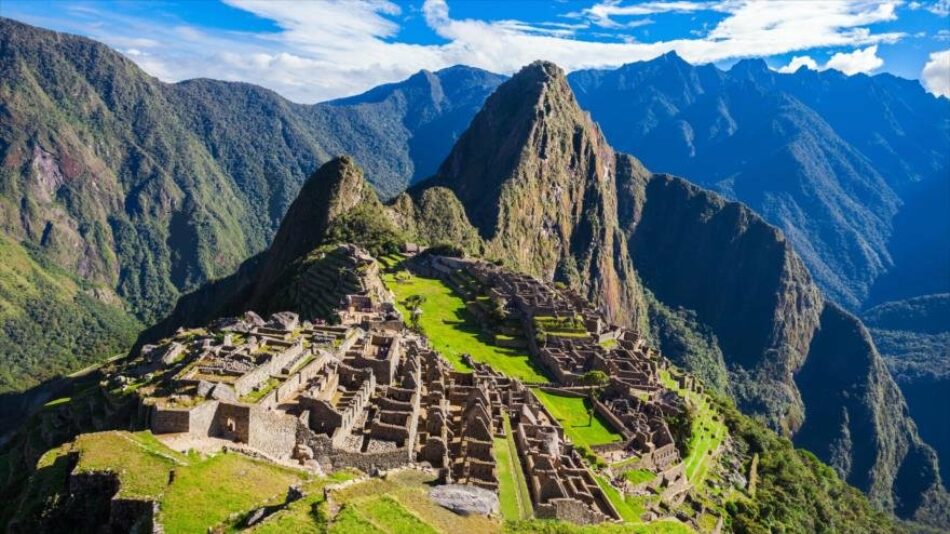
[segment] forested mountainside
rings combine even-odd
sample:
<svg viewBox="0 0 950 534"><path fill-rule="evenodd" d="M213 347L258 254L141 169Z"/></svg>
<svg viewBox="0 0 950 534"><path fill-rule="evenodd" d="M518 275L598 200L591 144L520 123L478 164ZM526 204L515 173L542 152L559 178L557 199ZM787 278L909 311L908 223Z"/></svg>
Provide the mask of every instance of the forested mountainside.
<svg viewBox="0 0 950 534"><path fill-rule="evenodd" d="M335 272L326 250L302 257L302 251L333 242L354 242L382 253L407 239L441 247L449 235L456 244L469 241L468 250L538 276L563 282L586 294L617 321L653 330L665 353L735 399L743 411L760 416L835 467L851 483L868 492L877 505L906 517L942 524L945 499L933 451L918 436L903 399L860 321L825 299L783 234L747 209L678 178L650 173L634 157L613 152L589 117L580 111L561 70L550 63L535 63L504 83L488 100L435 176L384 206L357 184L363 175L347 157L327 164L310 179L349 184L355 194L327 193L305 186L270 250L240 274L206 290L214 294L222 287L237 287L228 314L240 310L251 294L265 297L254 304L264 310L299 304L286 296L307 293L313 279L327 287ZM201 324L220 312L201 305L212 300L201 290L179 302L178 312L144 339L162 337L182 324ZM259 266L288 264L275 281ZM297 224L320 230L305 234L289 230ZM433 212L444 214L440 225L430 226ZM335 219L320 210L328 206Z"/></svg>
<svg viewBox="0 0 950 534"><path fill-rule="evenodd" d="M871 330L876 344L885 358L892 374L906 397L912 416L917 423L921 436L936 449L940 458L941 475L944 481L950 480L950 461L945 460L950 456L950 425L946 424L946 411L944 407L950 405L950 294L945 293L880 304L864 313L864 319Z"/></svg>
<svg viewBox="0 0 950 534"><path fill-rule="evenodd" d="M247 84L198 79L169 85L144 74L136 65L107 46L85 38L56 33L0 18L0 205L0 228L7 239L22 243L69 274L115 291L112 314L130 313L146 325L168 314L178 295L232 272L238 264L266 247L303 180L317 165L340 153L354 154L370 170L374 186L386 197L400 192L414 176L431 174L484 99L503 77L475 69L453 67L436 73L422 72L401 83L379 87L362 96L313 106L296 105L267 90ZM29 327L50 332L50 339L74 338L80 333L67 323L46 321ZM0 391L19 390L32 384L19 372L0 385ZM25 339L29 352L42 350L32 337ZM82 352L75 362L104 356ZM55 363L49 369L72 370L75 366Z"/></svg>
<svg viewBox="0 0 950 534"><path fill-rule="evenodd" d="M897 240L897 215L907 213L905 225L913 224L913 231L931 235L931 227L950 206L950 196L932 197L927 208L914 200L916 190L947 187L950 166L950 100L927 94L919 83L885 74L846 76L834 70L816 72L804 68L791 75L771 71L762 60L741 61L726 72L711 65L693 66L671 53L651 61L628 64L615 70L587 70L572 72L569 78L581 104L601 125L609 141L618 149L638 154L649 168L682 176L745 203L783 230L829 297L856 312L868 303L925 294L899 294L907 288L920 286L910 270L924 254L934 276L928 279L940 289L919 288L928 292L945 292L950 286L950 258L918 241Z"/></svg>
<svg viewBox="0 0 950 534"><path fill-rule="evenodd" d="M103 356L114 356L124 352L137 335L143 325L114 304L118 299L111 289L91 284L54 265L37 252L0 235L0 344L0 354L5 355L0 371L0 392L36 386L40 382L101 361ZM0 422L9 415L5 406L0 411Z"/></svg>
<svg viewBox="0 0 950 534"><path fill-rule="evenodd" d="M926 93L918 82L883 74L847 76L833 70L818 72L803 68L791 75L772 71L760 60L741 61L726 72L710 65L692 66L672 53L651 61L634 63L612 70L575 71L568 76L582 106L590 111L614 146L637 154L651 169L678 174L748 205L784 232L827 297L873 322L870 307L894 303L893 310L907 310L902 301L950 292L950 147L950 100ZM935 377L943 376L949 331L921 333L907 321L906 328L875 327L872 333L908 400L933 389ZM930 402L910 402L910 410L926 438L933 415ZM945 476L950 462L950 445L935 436L931 441L941 458ZM908 359L915 371L907 372Z"/></svg>
<svg viewBox="0 0 950 534"><path fill-rule="evenodd" d="M597 302L610 318L651 331L666 351L740 404L809 446L884 507L925 520L940 495L932 454L917 436L903 402L860 322L823 299L805 266L810 266L822 285L849 307L849 292L867 292L875 302L915 296L916 291L941 291L944 257L914 256L950 234L921 225L940 198L945 161L946 124L925 125L928 117L946 117L945 104L896 79L855 77L863 88L825 82L821 91L781 87L788 79L744 62L727 73L708 67L693 67L671 56L608 73L579 73L570 79L596 117L606 112L587 96L613 78L639 80L628 71L650 67L659 70L618 91L625 102L603 119L607 137L628 112L645 113L648 126L632 151L640 155L660 146L674 148L689 140L683 164L692 178L786 221L811 221L804 230L775 231L747 209L673 177L651 174L636 158L613 152L598 128L580 109L560 69L544 64L524 71L495 95L454 148L450 147L488 94L504 77L462 67L427 73L347 99L311 106L296 105L253 85L198 80L166 85L142 73L134 64L102 44L0 19L0 225L11 249L87 291L64 293L75 300L92 295L107 308L93 318L105 331L102 345L78 347L68 364L43 365L50 373L77 368L122 346L135 318L147 323L164 316L179 295L197 288L153 334L188 317L212 316L231 305L250 302L271 252L263 252L308 173L335 154L350 153L367 169L366 178L385 200L416 178L436 174L383 206L367 186L354 209L327 226L325 237L337 241L359 240L380 250L406 239L431 244L449 242L531 273L569 283ZM825 102L859 90L886 92L884 113L901 116L850 130ZM727 153L753 137L767 159L708 179L699 160L718 170L709 153ZM76 340L80 322L55 320L45 306L21 316L27 331L51 332L49 339ZM861 271L863 265L882 280L862 279L845 292L824 275ZM889 334L888 354L898 356L920 345ZM314 257L275 277L306 280ZM840 413L807 414L828 401L843 406ZM802 215L797 204L813 197L819 212ZM833 376L818 372L822 361L848 370ZM837 258L820 255L839 248L852 254L836 268ZM903 133L923 131L931 137L908 145ZM29 335L20 337L31 352L47 350ZM900 281L929 272L919 290ZM888 148L872 158L864 153L876 142ZM24 370L11 378L10 390L22 387ZM680 122L651 130L662 116ZM749 101L753 109L732 110L728 104ZM644 90L639 100L624 92L631 87ZM789 189L776 193L762 186L773 183ZM804 265L784 238L803 252ZM644 157L652 169L671 170ZM783 161L795 169L777 174ZM714 99L713 112L698 104ZM746 134L761 126L769 135ZM662 76L670 64L678 76ZM751 201L735 192L754 192Z"/></svg>

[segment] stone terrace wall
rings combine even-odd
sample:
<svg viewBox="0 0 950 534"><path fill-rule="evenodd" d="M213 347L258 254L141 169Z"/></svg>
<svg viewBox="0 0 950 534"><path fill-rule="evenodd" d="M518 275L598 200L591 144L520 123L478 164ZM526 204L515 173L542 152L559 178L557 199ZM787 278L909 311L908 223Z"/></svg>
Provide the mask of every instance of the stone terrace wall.
<svg viewBox="0 0 950 534"><path fill-rule="evenodd" d="M282 384L259 401L256 405L266 408L276 407L280 403L297 394L303 386L304 386L324 368L328 360L324 357L318 356L316 360L308 364L303 368L289 376Z"/></svg>
<svg viewBox="0 0 950 534"><path fill-rule="evenodd" d="M158 406L152 406L150 416L150 428L153 434L173 433L190 432L190 410L184 409L172 409L162 408Z"/></svg>
<svg viewBox="0 0 950 534"><path fill-rule="evenodd" d="M617 415L610 411L608 407L598 400L595 400L594 404L595 412L608 421L612 425L614 429L622 434L627 441L632 438L633 434L620 419Z"/></svg>
<svg viewBox="0 0 950 534"><path fill-rule="evenodd" d="M381 470L387 470L413 463L413 450L407 446L396 450L377 453L365 453L341 451L335 451L331 454L330 459L334 469L349 467L355 468L369 474L374 467Z"/></svg>
<svg viewBox="0 0 950 534"><path fill-rule="evenodd" d="M258 408L251 409L249 441L247 441L248 445L269 455L280 458L285 458L290 456L296 443L296 438L298 421L296 417L279 412Z"/></svg>
<svg viewBox="0 0 950 534"><path fill-rule="evenodd" d="M243 443L249 443L249 439L251 419L249 406L221 403L218 407L215 415L213 424L207 435L213 435L222 437ZM228 425L229 421L233 422L233 430L230 429Z"/></svg>

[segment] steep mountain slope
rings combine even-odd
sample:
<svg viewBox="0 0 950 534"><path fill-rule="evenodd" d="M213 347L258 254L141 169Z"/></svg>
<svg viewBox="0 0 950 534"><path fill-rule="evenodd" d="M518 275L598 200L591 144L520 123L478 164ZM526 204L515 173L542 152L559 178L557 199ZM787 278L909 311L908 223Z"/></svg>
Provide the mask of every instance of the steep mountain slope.
<svg viewBox="0 0 950 534"><path fill-rule="evenodd" d="M907 400L911 415L918 424L921 436L934 447L940 460L941 477L945 481L950 480L950 428L946 423L945 406L950 405L950 294L945 293L885 303L868 310L862 315L871 330L874 340Z"/></svg>
<svg viewBox="0 0 950 534"><path fill-rule="evenodd" d="M671 53L651 61L631 64L612 71L577 71L568 76L582 106L601 124L609 140L620 149L637 153L650 168L681 175L746 203L784 231L820 285L835 300L854 310L860 309L874 291L875 281L894 267L902 253L895 250L891 236L902 197L905 201L918 181L946 180L950 147L950 102L926 94L919 84L885 75L848 77L834 71L817 73L803 69L791 76L773 72L760 60L742 61L726 73L710 65L693 66ZM930 209L920 218L934 220L946 209L947 197L942 197L940 209ZM897 285L915 285L913 276L900 276Z"/></svg>
<svg viewBox="0 0 950 534"><path fill-rule="evenodd" d="M726 72L709 65L692 66L671 53L653 61L631 64L612 71L578 71L568 77L581 103L600 121L609 140L620 148L635 151L651 168L675 172L749 205L782 230L828 297L855 311L878 303L950 291L950 178L950 101L929 96L917 83L886 75L849 77L835 71L817 72L802 69L791 76L770 71L761 60L742 61ZM899 384L923 436L936 447L945 481L950 455L931 406L933 391L941 385L948 344L944 333L921 333L899 320L905 327L875 326L872 332ZM742 402L760 402L793 408L786 423L794 426L802 417L794 386L781 395L783 385L793 382L765 372L766 379L744 392L733 380L731 392ZM679 330L668 337L693 340L683 357L707 368L703 376L722 382L714 364L718 356L699 333ZM650 286L648 266L657 258L646 252L635 260L640 274ZM819 429L819 441L828 438L827 429L847 427L838 415ZM881 370L862 364L851 369L862 381ZM883 411L894 410L885 400L866 399ZM696 310L701 330L704 314L685 297L685 308ZM807 338L801 338L796 353L807 354ZM713 329L721 346L730 342ZM906 446L886 436L900 452ZM706 321L718 321L719 314L714 310ZM817 427L805 424L804 436ZM799 438L814 446L812 437ZM660 264L657 273L671 268ZM654 289L662 301L663 289ZM826 402L842 400L832 395Z"/></svg>
<svg viewBox="0 0 950 534"><path fill-rule="evenodd" d="M588 115L581 111L559 68L549 63L537 63L525 68L493 93L434 177L419 187L443 186L455 193L470 220L486 243L487 256L502 258L516 269L569 283L599 304L611 320L642 325L646 317L638 282L616 220L617 196L614 175L619 160Z"/></svg>
<svg viewBox="0 0 950 534"><path fill-rule="evenodd" d="M944 497L932 450L920 440L899 392L860 322L825 301L806 268L782 233L740 204L728 202L681 179L650 173L631 156L613 153L595 126L580 111L558 67L538 62L522 70L493 94L433 179L415 188L444 187L455 192L484 241L489 254L548 279L560 277L558 266L573 257L580 276L562 278L610 309L612 283L626 284L636 303L649 301L645 288L666 308L692 310L696 322L706 330L705 340L713 339L722 356L683 359L682 364L723 362L725 370L698 369L705 375L727 374L727 387L743 410L760 416L811 448L886 509L896 509L902 516L926 518ZM602 252L592 261L570 245L578 232ZM842 408L844 424L826 424L813 410L827 410L829 401ZM839 360L850 372L829 376L811 370ZM648 316L642 306L634 314L613 316L632 323ZM842 445L861 429L861 439ZM596 231L584 235L585 224Z"/></svg>
<svg viewBox="0 0 950 534"><path fill-rule="evenodd" d="M215 318L251 310L263 313L292 309L307 318L334 319L333 311L351 284L353 266L346 254L337 252L335 245L346 243L361 246L379 255L397 252L413 234L397 225L398 220L407 221L394 209L383 205L361 169L351 157L343 156L328 161L309 177L288 210L269 248L247 261L233 274L205 285L179 299L171 314L142 333L137 345L170 336L178 327L203 325ZM411 216L420 218L412 227L427 225L428 208L411 211ZM445 217L439 223L443 226L453 226ZM391 206L401 206L398 198Z"/></svg>
<svg viewBox="0 0 950 534"><path fill-rule="evenodd" d="M55 33L0 17L0 232L13 240L28 242L55 264L84 279L114 289L134 315L147 324L166 315L179 295L227 274L267 245L309 171L341 152L356 154L372 172L373 185L389 197L399 192L418 173L431 173L501 76L461 66L436 73L423 72L407 80L347 100L309 106L294 104L270 91L248 84L198 80L168 85L144 74L137 66L108 47L85 38ZM63 331L54 334L70 338L78 333Z"/></svg>
<svg viewBox="0 0 950 534"><path fill-rule="evenodd" d="M0 235L0 342L0 352L5 359L0 369L0 395L34 385L124 351L142 326L138 322L113 304L119 300L111 290L79 280L19 244ZM6 413L0 413L0 431L5 430ZM3 402L5 407L13 402L8 399Z"/></svg>

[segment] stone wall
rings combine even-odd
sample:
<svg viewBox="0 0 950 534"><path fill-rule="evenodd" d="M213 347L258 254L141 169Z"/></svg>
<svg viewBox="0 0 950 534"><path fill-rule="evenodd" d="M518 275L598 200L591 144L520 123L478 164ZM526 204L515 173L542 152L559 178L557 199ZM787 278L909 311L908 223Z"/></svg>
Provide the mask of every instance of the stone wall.
<svg viewBox="0 0 950 534"><path fill-rule="evenodd" d="M251 410L250 415L250 428L248 445L267 454L279 458L286 458L290 456L296 443L297 426L298 422L296 417L280 412L263 409L258 407Z"/></svg>
<svg viewBox="0 0 950 534"><path fill-rule="evenodd" d="M276 407L280 403L293 396L325 367L328 360L322 356L318 356L316 360L308 364L303 368L289 376L283 383L268 394L257 403L257 405L266 408Z"/></svg>
<svg viewBox="0 0 950 534"><path fill-rule="evenodd" d="M387 470L413 463L412 452L410 448L401 448L396 450L378 453L365 453L342 451L334 451L330 456L330 460L334 469L338 469L348 467L355 468L367 473L371 472L374 467L381 470Z"/></svg>
<svg viewBox="0 0 950 534"><path fill-rule="evenodd" d="M207 401L191 409L190 418L190 433L194 435L203 437L211 434L213 426L219 403L218 401Z"/></svg>
<svg viewBox="0 0 950 534"><path fill-rule="evenodd" d="M617 415L610 411L603 403L596 399L594 403L595 412L609 422L613 428L624 436L625 440L630 440L633 436L633 434L620 419Z"/></svg>
<svg viewBox="0 0 950 534"><path fill-rule="evenodd" d="M208 435L219 437L242 443L248 443L250 431L250 406L220 403L216 412L213 423L209 431Z"/></svg>
<svg viewBox="0 0 950 534"><path fill-rule="evenodd" d="M279 374L282 369L292 360L298 356L303 352L304 348L302 344L298 342L285 350L275 355L268 361L237 379L233 385L236 392L239 397L246 395L265 382L273 375Z"/></svg>
<svg viewBox="0 0 950 534"><path fill-rule="evenodd" d="M150 428L153 434L190 432L190 410L162 408L158 406L152 406L150 417Z"/></svg>
<svg viewBox="0 0 950 534"><path fill-rule="evenodd" d="M594 510L580 501L570 498L559 498L550 500L546 503L535 506L535 516L541 519L556 519L581 524L592 524L601 522L608 518L603 514Z"/></svg>

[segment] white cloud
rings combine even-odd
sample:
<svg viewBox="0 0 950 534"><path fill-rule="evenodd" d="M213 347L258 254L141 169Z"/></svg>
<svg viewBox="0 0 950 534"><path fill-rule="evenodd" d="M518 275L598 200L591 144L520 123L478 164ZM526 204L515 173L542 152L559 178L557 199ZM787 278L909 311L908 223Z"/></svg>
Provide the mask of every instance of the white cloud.
<svg viewBox="0 0 950 534"><path fill-rule="evenodd" d="M553 60L568 71L583 68L606 68L652 58L673 50L694 64L750 57L764 57L830 47L865 47L898 41L904 34L872 30L873 24L894 20L900 0L786 0L656 1L636 2L600 1L574 18L542 22L453 18L447 0L425 0L422 11L428 26L446 42L438 44L412 44L400 39L400 22L406 15L398 4L385 0L328 0L309 2L270 0L225 0L228 4L274 22L279 31L249 33L190 27L179 22L137 19L100 9L94 4L55 24L40 20L39 24L89 35L121 50L135 49L148 54L127 54L149 73L170 82L199 76L244 81L266 86L297 102L313 102L357 93L379 84L402 79L421 69L433 70L457 64L465 64L507 74L536 59ZM684 38L644 43L620 32L610 41L594 41L579 32L598 23L632 25L648 23L646 16L672 12L697 14L702 11L717 12L717 22L699 36L684 31ZM870 64L863 55L846 64L844 57L838 60L844 69Z"/></svg>
<svg viewBox="0 0 950 534"><path fill-rule="evenodd" d="M929 55L929 60L925 65L921 74L921 82L928 91L934 94L946 97L950 97L950 49L933 53Z"/></svg>
<svg viewBox="0 0 950 534"><path fill-rule="evenodd" d="M878 45L874 45L861 50L856 50L850 53L837 53L832 56L826 64L826 68L836 69L848 75L860 73L869 73L881 67L884 63L883 59L877 56Z"/></svg>
<svg viewBox="0 0 950 534"><path fill-rule="evenodd" d="M649 1L626 5L622 4L619 0L606 0L583 10L568 15L574 17L583 17L589 19L596 25L607 28L634 27L641 24L639 20L623 23L616 21L619 17L642 16L653 15L663 13L686 13L716 9L716 4L712 2L678 1Z"/></svg>
<svg viewBox="0 0 950 534"><path fill-rule="evenodd" d="M812 70L819 70L817 63L814 59L809 56L794 56L788 65L785 66L778 69L778 72L785 73L793 73L798 71L802 67Z"/></svg>
<svg viewBox="0 0 950 534"><path fill-rule="evenodd" d="M873 45L863 49L857 49L848 53L840 52L833 55L823 66L819 66L816 60L809 56L794 56L789 64L776 70L782 73L793 73L803 66L812 70L822 70L833 69L838 70L850 76L859 73L869 73L883 66L884 60L877 55L878 45Z"/></svg>
<svg viewBox="0 0 950 534"><path fill-rule="evenodd" d="M907 6L912 10L925 9L938 16L947 16L950 12L950 0L934 0L930 2L912 1Z"/></svg>

